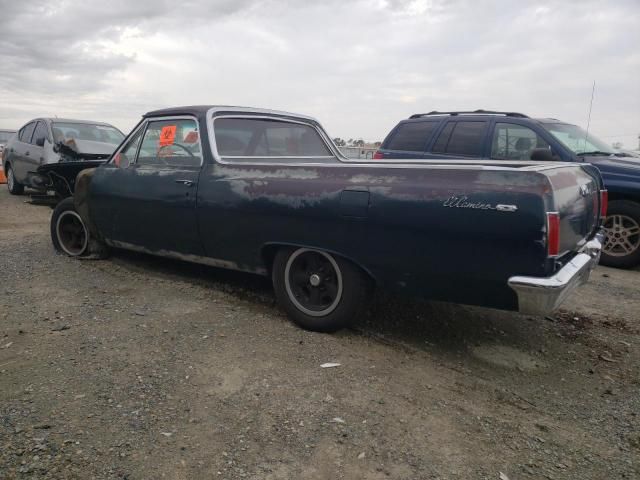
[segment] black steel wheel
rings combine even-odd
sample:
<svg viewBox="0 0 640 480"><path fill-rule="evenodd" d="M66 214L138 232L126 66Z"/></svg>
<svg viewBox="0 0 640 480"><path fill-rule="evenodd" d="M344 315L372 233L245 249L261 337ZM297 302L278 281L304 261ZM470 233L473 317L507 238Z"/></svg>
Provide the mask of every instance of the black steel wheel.
<svg viewBox="0 0 640 480"><path fill-rule="evenodd" d="M73 198L67 198L58 204L53 213L51 221L51 230L52 242L56 250L67 255L74 257L82 256L87 253L89 242L89 233L84 222L75 209Z"/></svg>
<svg viewBox="0 0 640 480"><path fill-rule="evenodd" d="M310 316L319 317L329 314L336 308L342 296L343 284L341 271L333 257L324 252L307 249L299 249L289 256L285 269L285 288L290 299L299 310Z"/></svg>
<svg viewBox="0 0 640 480"><path fill-rule="evenodd" d="M323 332L333 332L345 327L352 321L365 302L368 280L364 272L348 261L324 251L305 248L282 248L276 255L273 266L272 278L277 299L279 303L295 323L305 329Z"/></svg>
<svg viewBox="0 0 640 480"><path fill-rule="evenodd" d="M601 258L601 263L608 266L622 268L630 268L640 263L640 204L630 201L620 200L618 201L613 201L609 203L608 214L604 224L605 234L605 241Z"/></svg>

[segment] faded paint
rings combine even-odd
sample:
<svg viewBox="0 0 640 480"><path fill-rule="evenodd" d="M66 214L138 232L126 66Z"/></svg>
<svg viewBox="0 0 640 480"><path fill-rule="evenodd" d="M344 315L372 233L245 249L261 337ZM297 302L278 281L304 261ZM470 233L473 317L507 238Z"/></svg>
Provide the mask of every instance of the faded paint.
<svg viewBox="0 0 640 480"><path fill-rule="evenodd" d="M186 254L168 250L152 250L145 247L124 242L109 240L105 240L109 246L134 251L167 258L171 258L188 262L202 264L219 268L241 271L263 275L267 274L266 268L254 268L247 266L242 266L234 262L208 257Z"/></svg>

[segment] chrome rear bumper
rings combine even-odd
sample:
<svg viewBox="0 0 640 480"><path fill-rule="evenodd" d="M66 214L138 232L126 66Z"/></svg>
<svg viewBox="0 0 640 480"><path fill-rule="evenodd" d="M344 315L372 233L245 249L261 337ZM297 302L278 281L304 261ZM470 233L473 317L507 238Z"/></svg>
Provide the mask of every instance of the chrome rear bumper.
<svg viewBox="0 0 640 480"><path fill-rule="evenodd" d="M550 277L538 277L516 276L509 278L508 284L518 295L518 311L523 314L536 315L544 315L556 309L576 287L585 283L588 279L591 272L599 262L602 246L603 237L600 233L583 247L581 251L554 275Z"/></svg>

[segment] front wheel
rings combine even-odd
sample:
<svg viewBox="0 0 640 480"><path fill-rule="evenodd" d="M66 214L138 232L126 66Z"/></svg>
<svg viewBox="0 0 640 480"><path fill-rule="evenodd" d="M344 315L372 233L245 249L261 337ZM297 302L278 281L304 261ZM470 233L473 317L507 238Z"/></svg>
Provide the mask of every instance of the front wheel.
<svg viewBox="0 0 640 480"><path fill-rule="evenodd" d="M14 195L20 195L24 193L24 185L20 184L16 179L13 169L11 165L7 165L6 169L7 177L7 186L10 193Z"/></svg>
<svg viewBox="0 0 640 480"><path fill-rule="evenodd" d="M604 225L605 231L605 241L600 263L607 266L621 268L630 268L640 263L640 204L635 202L624 200L609 201L608 212Z"/></svg>
<svg viewBox="0 0 640 480"><path fill-rule="evenodd" d="M347 326L351 323L365 303L368 283L368 279L360 269L344 259L319 250L303 248L282 248L277 253L273 263L272 278L277 301L296 324L304 329L321 332L334 332Z"/></svg>
<svg viewBox="0 0 640 480"><path fill-rule="evenodd" d="M83 220L76 210L74 204L73 198L71 197L60 202L56 207L52 215L50 227L53 246L59 252L74 257L79 257L84 255L88 252L89 240L89 232Z"/></svg>

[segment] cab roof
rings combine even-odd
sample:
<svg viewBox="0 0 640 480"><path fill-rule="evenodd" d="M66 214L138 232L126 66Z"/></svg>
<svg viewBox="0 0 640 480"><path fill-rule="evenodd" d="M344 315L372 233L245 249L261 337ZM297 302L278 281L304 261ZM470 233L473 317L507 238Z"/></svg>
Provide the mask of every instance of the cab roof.
<svg viewBox="0 0 640 480"><path fill-rule="evenodd" d="M296 113L261 108L237 106L223 105L194 105L190 106L183 106L173 107L151 111L143 115L144 118L155 117L179 115L191 115L199 117L206 115L210 110L214 116L217 112L226 112L271 115L310 120L317 123L316 119L312 117Z"/></svg>

